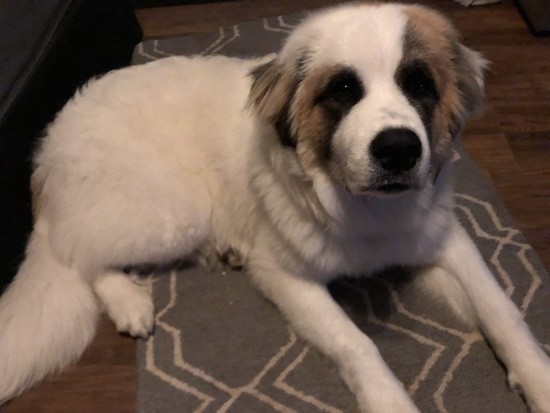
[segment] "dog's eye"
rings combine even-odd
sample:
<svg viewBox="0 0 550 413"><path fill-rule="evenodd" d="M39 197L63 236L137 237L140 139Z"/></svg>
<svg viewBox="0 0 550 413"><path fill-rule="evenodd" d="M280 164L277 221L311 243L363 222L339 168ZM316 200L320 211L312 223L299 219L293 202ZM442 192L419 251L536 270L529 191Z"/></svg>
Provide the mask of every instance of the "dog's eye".
<svg viewBox="0 0 550 413"><path fill-rule="evenodd" d="M404 93L412 98L421 100L424 99L429 99L438 100L438 94L433 77L425 65L421 64L416 64L409 67L404 70L401 82Z"/></svg>
<svg viewBox="0 0 550 413"><path fill-rule="evenodd" d="M345 69L332 77L325 88L322 91L317 100L318 103L331 102L340 104L348 107L352 106L360 100L363 96L364 91L361 82L355 73L349 69Z"/></svg>

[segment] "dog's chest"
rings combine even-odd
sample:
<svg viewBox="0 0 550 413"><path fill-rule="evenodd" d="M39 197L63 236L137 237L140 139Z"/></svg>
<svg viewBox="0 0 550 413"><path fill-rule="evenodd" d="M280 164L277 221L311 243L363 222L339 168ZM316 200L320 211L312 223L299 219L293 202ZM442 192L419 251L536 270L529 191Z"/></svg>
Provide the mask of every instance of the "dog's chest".
<svg viewBox="0 0 550 413"><path fill-rule="evenodd" d="M413 266L430 264L435 261L448 230L449 217L447 211L438 209L415 216L405 213L400 217L393 215L360 219L353 215L343 222L327 225L309 220L293 220L291 225L278 225L272 221L259 221L260 235L256 237L254 247L268 252L273 258L287 267L299 272L307 272L309 276L328 281L335 276L343 274L364 276L394 265Z"/></svg>
<svg viewBox="0 0 550 413"><path fill-rule="evenodd" d="M323 248L315 254L311 251L312 257L317 256L319 263L332 273L340 273L364 275L368 275L390 266L400 265L407 266L414 266L430 264L436 259L438 252L446 233L446 227L441 226L437 228L428 224L425 228L411 229L391 233L371 235L365 234L344 239L334 238L328 238Z"/></svg>

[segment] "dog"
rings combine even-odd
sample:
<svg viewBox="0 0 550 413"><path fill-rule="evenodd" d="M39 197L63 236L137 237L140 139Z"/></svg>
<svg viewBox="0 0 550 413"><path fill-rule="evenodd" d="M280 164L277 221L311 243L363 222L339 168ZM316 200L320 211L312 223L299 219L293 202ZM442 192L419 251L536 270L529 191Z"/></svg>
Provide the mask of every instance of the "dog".
<svg viewBox="0 0 550 413"><path fill-rule="evenodd" d="M486 59L462 44L452 24L440 14L425 7L394 4L347 4L312 14L293 31L278 54L246 60L223 57L172 57L110 73L90 82L71 99L48 128L35 157L35 168L31 183L34 199L35 223L21 268L0 302L0 401L9 400L48 374L79 358L94 336L98 315L105 309L119 331L146 338L153 330L154 310L150 295L122 270L130 266L169 263L203 250L238 251L254 284L275 304L299 334L334 360L363 412L399 413L418 412L410 397L383 361L373 342L355 326L331 297L325 286L339 274L366 276L394 264L413 267L431 294L437 294L465 321L481 330L507 369L509 383L522 391L533 412L550 413L550 361L530 332L521 315L499 286L453 212L452 150L466 121L482 109Z"/></svg>

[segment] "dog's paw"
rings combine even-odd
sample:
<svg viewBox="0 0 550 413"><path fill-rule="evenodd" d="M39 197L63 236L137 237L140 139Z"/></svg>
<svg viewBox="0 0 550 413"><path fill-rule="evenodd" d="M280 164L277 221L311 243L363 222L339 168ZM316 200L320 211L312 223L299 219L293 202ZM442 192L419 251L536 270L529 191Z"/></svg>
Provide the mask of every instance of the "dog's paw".
<svg viewBox="0 0 550 413"><path fill-rule="evenodd" d="M524 381L520 380L519 375L512 371L508 372L507 382L510 388L520 394L526 401L532 413L550 413L550 363L543 363L546 364L536 372L531 372Z"/></svg>
<svg viewBox="0 0 550 413"><path fill-rule="evenodd" d="M509 371L507 375L507 383L510 390L516 392L520 394L523 394L522 388L521 388L518 377L517 376L514 371Z"/></svg>
<svg viewBox="0 0 550 413"><path fill-rule="evenodd" d="M372 385L365 388L355 388L354 391L356 394L359 406L361 412L370 413L420 413L420 412L403 386L395 380L387 380L379 382L371 383Z"/></svg>
<svg viewBox="0 0 550 413"><path fill-rule="evenodd" d="M154 323L154 305L150 297L142 288L138 287L127 300L113 303L107 309L108 314L115 324L118 332L128 334L133 337L140 337L146 339L149 335L153 333Z"/></svg>
<svg viewBox="0 0 550 413"><path fill-rule="evenodd" d="M153 332L154 324L154 306L150 295L145 286L134 283L128 276L116 274L109 274L99 280L95 285L95 291L102 302L107 313L116 326L118 332L128 334L133 337L147 338Z"/></svg>
<svg viewBox="0 0 550 413"><path fill-rule="evenodd" d="M533 413L550 413L550 389L548 389L545 394L541 394L533 395L533 397L525 395L526 400L530 410Z"/></svg>
<svg viewBox="0 0 550 413"><path fill-rule="evenodd" d="M524 396L530 409L531 413L550 413L550 379L548 384L544 387L547 387L539 393L533 394L528 394L524 391Z"/></svg>
<svg viewBox="0 0 550 413"><path fill-rule="evenodd" d="M361 398L358 399L360 411L366 413L420 413L420 412L408 396L401 397L399 394L392 398L386 398L383 396L377 399L375 404L372 403L372 399L364 402Z"/></svg>

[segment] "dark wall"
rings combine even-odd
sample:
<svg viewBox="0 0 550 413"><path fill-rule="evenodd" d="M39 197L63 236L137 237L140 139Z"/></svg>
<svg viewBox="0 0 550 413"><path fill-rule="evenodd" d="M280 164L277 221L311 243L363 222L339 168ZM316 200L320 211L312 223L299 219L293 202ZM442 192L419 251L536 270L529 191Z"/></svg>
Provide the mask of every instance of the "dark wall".
<svg viewBox="0 0 550 413"><path fill-rule="evenodd" d="M1 64L6 67L9 56L10 66L9 74L0 79L0 291L12 278L24 255L25 244L32 226L29 182L32 166L32 153L47 124L52 120L55 114L74 93L76 88L92 77L129 64L134 46L141 38L142 34L130 3L123 0L48 0L48 7L37 6L38 2L31 0L4 0L0 5L0 54L5 57Z"/></svg>

